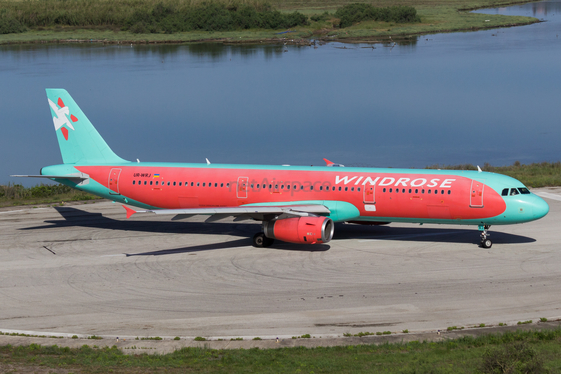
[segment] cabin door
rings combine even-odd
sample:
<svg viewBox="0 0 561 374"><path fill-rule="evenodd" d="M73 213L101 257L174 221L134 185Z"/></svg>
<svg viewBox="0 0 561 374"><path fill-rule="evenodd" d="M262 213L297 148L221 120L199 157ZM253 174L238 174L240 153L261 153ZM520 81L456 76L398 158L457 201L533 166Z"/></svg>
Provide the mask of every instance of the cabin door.
<svg viewBox="0 0 561 374"><path fill-rule="evenodd" d="M367 184L362 187L364 187L363 191L363 200L365 204L375 204L375 185Z"/></svg>
<svg viewBox="0 0 561 374"><path fill-rule="evenodd" d="M470 207L475 208L482 208L483 206L483 202L484 186L483 182L475 181L477 180L472 180L471 188L470 193Z"/></svg>
<svg viewBox="0 0 561 374"><path fill-rule="evenodd" d="M237 183L237 197L240 198L247 198L248 194L248 177L239 177Z"/></svg>
<svg viewBox="0 0 561 374"><path fill-rule="evenodd" d="M112 195L118 195L120 194L119 189L119 180L120 174L122 169L116 168L112 168L110 171L108 179L109 193Z"/></svg>

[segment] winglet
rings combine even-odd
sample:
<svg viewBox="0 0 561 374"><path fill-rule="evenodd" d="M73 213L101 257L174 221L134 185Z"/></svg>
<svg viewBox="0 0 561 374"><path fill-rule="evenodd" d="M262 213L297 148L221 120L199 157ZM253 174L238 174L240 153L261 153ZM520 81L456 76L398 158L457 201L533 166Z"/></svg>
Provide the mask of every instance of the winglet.
<svg viewBox="0 0 561 374"><path fill-rule="evenodd" d="M126 218L128 219L134 214L138 212L124 205L121 205L125 208L126 212Z"/></svg>
<svg viewBox="0 0 561 374"><path fill-rule="evenodd" d="M344 165L335 163L328 160L329 159L324 158L322 159L326 162L326 166L329 167L344 167Z"/></svg>

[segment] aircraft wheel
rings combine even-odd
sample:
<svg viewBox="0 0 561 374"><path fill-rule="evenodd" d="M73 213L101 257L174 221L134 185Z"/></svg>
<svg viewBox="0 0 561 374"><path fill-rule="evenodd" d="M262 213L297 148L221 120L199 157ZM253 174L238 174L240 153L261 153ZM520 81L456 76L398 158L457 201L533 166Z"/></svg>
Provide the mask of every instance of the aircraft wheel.
<svg viewBox="0 0 561 374"><path fill-rule="evenodd" d="M266 238L263 232L258 232L260 233L256 233L253 238L253 246L257 247L259 248L264 247L265 240Z"/></svg>
<svg viewBox="0 0 561 374"><path fill-rule="evenodd" d="M483 241L482 239L481 245L483 248L487 248L485 249L491 248L492 245L492 241L489 239L484 239Z"/></svg>

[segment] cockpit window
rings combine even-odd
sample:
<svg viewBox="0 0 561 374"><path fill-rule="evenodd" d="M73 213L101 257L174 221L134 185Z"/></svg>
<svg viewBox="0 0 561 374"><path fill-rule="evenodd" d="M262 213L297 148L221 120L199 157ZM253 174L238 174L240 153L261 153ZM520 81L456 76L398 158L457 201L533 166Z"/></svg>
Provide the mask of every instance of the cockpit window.
<svg viewBox="0 0 561 374"><path fill-rule="evenodd" d="M530 194L530 192L527 188L523 187L519 188L518 189L521 194Z"/></svg>
<svg viewBox="0 0 561 374"><path fill-rule="evenodd" d="M501 195L504 196L508 196L509 190L510 189L506 188L504 190L503 188Z"/></svg>
<svg viewBox="0 0 561 374"><path fill-rule="evenodd" d="M515 188L511 188L510 191L510 196L514 196L519 194L518 190Z"/></svg>

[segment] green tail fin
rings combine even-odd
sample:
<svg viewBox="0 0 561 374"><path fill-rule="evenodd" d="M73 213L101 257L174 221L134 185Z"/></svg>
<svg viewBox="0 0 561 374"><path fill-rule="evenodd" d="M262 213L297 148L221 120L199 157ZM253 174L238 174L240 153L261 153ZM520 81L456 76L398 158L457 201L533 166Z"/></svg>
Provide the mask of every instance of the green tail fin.
<svg viewBox="0 0 561 374"><path fill-rule="evenodd" d="M66 90L62 89L46 89L48 100L63 161L64 164L111 164L128 162L115 154L100 135Z"/></svg>

